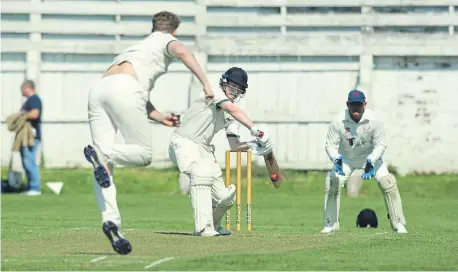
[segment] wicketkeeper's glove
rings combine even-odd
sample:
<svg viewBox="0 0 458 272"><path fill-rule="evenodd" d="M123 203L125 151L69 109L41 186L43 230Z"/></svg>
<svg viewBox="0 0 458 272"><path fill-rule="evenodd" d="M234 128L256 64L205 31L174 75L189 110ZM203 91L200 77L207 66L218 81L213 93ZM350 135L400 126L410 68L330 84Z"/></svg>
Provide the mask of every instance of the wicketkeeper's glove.
<svg viewBox="0 0 458 272"><path fill-rule="evenodd" d="M373 162L369 159L368 158L365 167L365 171L362 175L361 177L365 180L368 180L372 178L375 174L374 166Z"/></svg>
<svg viewBox="0 0 458 272"><path fill-rule="evenodd" d="M339 155L338 156L334 161L334 168L335 172L339 175L345 176L345 174L343 170L343 162L342 157L343 156Z"/></svg>

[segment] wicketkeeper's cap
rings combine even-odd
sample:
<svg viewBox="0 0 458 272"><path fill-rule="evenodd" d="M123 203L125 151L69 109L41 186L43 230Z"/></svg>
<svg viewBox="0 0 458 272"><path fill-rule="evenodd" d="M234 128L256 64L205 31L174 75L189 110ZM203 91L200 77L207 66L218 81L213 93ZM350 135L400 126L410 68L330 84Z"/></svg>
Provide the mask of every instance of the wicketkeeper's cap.
<svg viewBox="0 0 458 272"><path fill-rule="evenodd" d="M364 103L366 99L364 93L358 90L353 90L349 92L348 97L347 103L351 103L355 102Z"/></svg>
<svg viewBox="0 0 458 272"><path fill-rule="evenodd" d="M378 226L378 220L375 211L371 210L373 209L365 208L367 209L364 209L358 214L356 222L356 226L362 228L368 227L373 228L377 228Z"/></svg>
<svg viewBox="0 0 458 272"><path fill-rule="evenodd" d="M248 88L248 76L246 72L242 69L238 67L232 67L223 74L222 77L227 80L238 84L244 87L244 88Z"/></svg>

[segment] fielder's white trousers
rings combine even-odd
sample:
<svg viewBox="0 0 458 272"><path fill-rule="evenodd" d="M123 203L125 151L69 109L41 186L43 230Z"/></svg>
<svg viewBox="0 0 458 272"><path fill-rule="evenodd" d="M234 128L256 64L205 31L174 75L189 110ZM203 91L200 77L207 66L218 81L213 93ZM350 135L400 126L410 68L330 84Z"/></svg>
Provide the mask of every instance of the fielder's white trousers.
<svg viewBox="0 0 458 272"><path fill-rule="evenodd" d="M146 109L146 104L148 99L147 94L136 80L129 75L123 74L118 74L100 79L97 85L93 88L89 94L88 103L88 114L91 133L94 145L98 147L107 158L109 162L119 166L145 166L150 164L152 160L152 131L148 119ZM119 130L122 135L126 143L115 143L116 135Z"/></svg>
<svg viewBox="0 0 458 272"><path fill-rule="evenodd" d="M94 88L90 91L88 99L88 110L89 124L93 143L103 154L113 176L113 166L145 166L151 163L152 157L152 134L151 127L148 120L146 110L147 94L136 80L129 75L121 74L117 74L100 79ZM97 201L102 217L102 222L109 220L118 225L121 225L121 218L118 207L116 197L116 188L112 176L111 186L107 188L103 188L94 180L94 187ZM117 144L115 141L117 132L120 132L126 142Z"/></svg>

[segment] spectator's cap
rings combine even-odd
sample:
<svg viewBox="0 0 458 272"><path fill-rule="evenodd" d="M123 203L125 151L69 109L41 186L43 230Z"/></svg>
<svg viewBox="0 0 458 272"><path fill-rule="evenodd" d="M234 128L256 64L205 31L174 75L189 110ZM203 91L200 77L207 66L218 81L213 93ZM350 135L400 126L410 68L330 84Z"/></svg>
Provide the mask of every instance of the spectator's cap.
<svg viewBox="0 0 458 272"><path fill-rule="evenodd" d="M348 97L347 103L351 103L355 102L364 103L366 99L364 93L358 90L353 90L349 92Z"/></svg>
<svg viewBox="0 0 458 272"><path fill-rule="evenodd" d="M357 217L356 224L357 227L364 228L368 227L373 228L377 228L378 226L378 220L375 211L371 210L373 209L366 208L366 209L361 210Z"/></svg>
<svg viewBox="0 0 458 272"><path fill-rule="evenodd" d="M32 80L26 79L26 81L25 79L21 85L21 88L26 87L30 87L31 89L35 89L35 82Z"/></svg>

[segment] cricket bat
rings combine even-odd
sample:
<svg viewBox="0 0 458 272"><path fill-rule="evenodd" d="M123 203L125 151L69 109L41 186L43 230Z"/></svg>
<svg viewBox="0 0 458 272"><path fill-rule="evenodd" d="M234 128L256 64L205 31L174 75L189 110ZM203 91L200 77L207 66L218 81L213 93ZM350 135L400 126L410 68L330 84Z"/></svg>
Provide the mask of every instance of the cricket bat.
<svg viewBox="0 0 458 272"><path fill-rule="evenodd" d="M275 187L277 190L280 186L285 180L278 165L277 161L275 158L273 151L263 156L265 157L264 158L269 175L270 179Z"/></svg>

